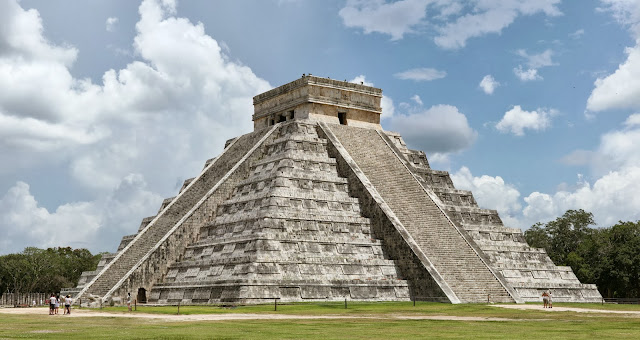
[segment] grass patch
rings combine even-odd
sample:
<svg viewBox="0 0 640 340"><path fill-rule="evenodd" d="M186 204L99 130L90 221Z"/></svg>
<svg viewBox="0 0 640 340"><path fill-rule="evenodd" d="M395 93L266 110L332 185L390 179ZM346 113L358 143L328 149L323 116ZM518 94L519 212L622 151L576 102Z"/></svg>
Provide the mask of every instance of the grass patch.
<svg viewBox="0 0 640 340"><path fill-rule="evenodd" d="M346 319L274 320L204 321L184 322L171 322L154 319L111 317L89 317L67 318L63 316L48 316L44 308L42 315L28 315L0 314L0 339L66 339L70 337L92 339L148 339L152 338L173 339L333 339L390 339L420 338L535 339L545 338L564 339L603 338L640 338L640 319L613 314L601 314L566 312L549 312L541 310L514 310L482 305L457 305L419 302L414 308L412 303L400 302L370 303L353 302L344 310L344 303L300 303L278 306L278 312L273 312L273 305L242 306L235 308L224 308L208 306L181 306L180 314L238 313L316 315L345 315ZM429 320L400 320L390 318L396 316L421 316L439 315L511 318L511 321L451 321ZM143 306L136 313L175 314L178 309L174 306L150 307ZM115 313L126 312L126 307L109 307L102 310ZM373 316L377 319L364 319Z"/></svg>
<svg viewBox="0 0 640 340"><path fill-rule="evenodd" d="M589 309L613 310L616 311L636 311L640 312L640 304L617 304L607 303L603 304L595 303L555 303L554 301L553 306L564 307L584 308Z"/></svg>
<svg viewBox="0 0 640 340"><path fill-rule="evenodd" d="M344 302L307 302L278 304L276 312L273 304L249 305L244 305L233 307L225 307L209 305L195 306L180 306L180 315L242 313L261 314L268 313L306 315L329 315L366 316L403 315L407 316L418 315L441 315L520 319L552 319L558 317L557 313L550 314L540 306L540 310L524 310L499 308L484 304L465 304L457 305L433 302L417 302L415 306L410 302L361 302L349 301L345 310ZM177 314L178 310L177 306L158 306L138 305L137 310L131 313L170 314ZM578 307L594 309L603 309L600 304L587 304L555 303L556 307ZM604 305L610 310L630 311L640 310L637 305L635 310L628 305ZM103 312L126 312L127 308L123 306L102 308ZM572 314L577 316L581 313L573 312L566 312L563 318L569 318Z"/></svg>
<svg viewBox="0 0 640 340"><path fill-rule="evenodd" d="M297 303L278 304L276 312L273 304L249 305L231 307L209 306L180 306L179 313L184 315L199 314L249 313L254 314L270 313L304 315L345 315L349 316L390 315L445 315L491 317L528 318L548 318L548 313L532 311L508 310L481 304L470 304L456 305L432 302L417 302L415 306L410 302L348 302L346 309L343 302L301 302ZM177 314L178 310L177 306L144 306L138 305L136 313L167 314ZM101 311L112 312L127 312L127 307L106 307Z"/></svg>

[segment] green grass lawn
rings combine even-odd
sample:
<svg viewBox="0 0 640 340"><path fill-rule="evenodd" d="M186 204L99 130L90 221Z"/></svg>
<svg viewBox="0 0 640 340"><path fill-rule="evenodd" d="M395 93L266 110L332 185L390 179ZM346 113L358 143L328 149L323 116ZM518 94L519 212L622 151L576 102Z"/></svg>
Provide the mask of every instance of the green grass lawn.
<svg viewBox="0 0 640 340"><path fill-rule="evenodd" d="M540 311L524 311L499 308L484 304L469 304L455 305L443 303L425 302L416 302L415 306L410 302L357 302L349 301L346 308L343 302L329 302L323 303L319 302L278 304L275 312L273 304L251 305L232 307L226 307L206 305L200 306L180 306L179 311L183 315L198 314L249 313L269 313L307 315L382 315L386 314L395 315L445 315L495 317L519 319L526 319L549 318L549 314L544 311L541 304L533 303L540 306ZM593 309L628 311L640 311L640 305L632 305L569 303L554 303L555 307L575 307ZM157 314L177 314L178 306L151 306L137 305L137 312ZM122 306L118 307L105 307L101 311L110 312L127 312L127 307Z"/></svg>
<svg viewBox="0 0 640 340"><path fill-rule="evenodd" d="M341 315L364 318L296 320L261 320L170 322L157 320L114 317L98 317L66 318L62 316L47 316L45 308L42 315L18 315L0 314L0 339L66 339L70 338L97 339L140 339L151 338L174 339L358 339L453 338L518 339L531 339L640 338L640 318L611 314L589 314L570 312L546 312L542 310L513 310L481 305L456 305L418 302L415 308L411 303L352 303L344 310L344 304L335 303L315 304L310 303L279 305L277 313L273 311L273 305L243 306L235 308L196 306L181 306L180 314L243 313L267 313L309 315ZM409 316L424 315L437 315L495 317L512 319L516 321L450 321L428 320L394 320L389 317L399 315ZM178 309L174 306L158 307L139 307L137 313L175 314ZM116 313L125 311L126 307L110 307L102 310ZM364 319L375 315L378 319Z"/></svg>
<svg viewBox="0 0 640 340"><path fill-rule="evenodd" d="M640 304L613 304L607 303L603 304L595 303L553 303L553 306L572 307L594 309L610 310L625 311L640 311Z"/></svg>

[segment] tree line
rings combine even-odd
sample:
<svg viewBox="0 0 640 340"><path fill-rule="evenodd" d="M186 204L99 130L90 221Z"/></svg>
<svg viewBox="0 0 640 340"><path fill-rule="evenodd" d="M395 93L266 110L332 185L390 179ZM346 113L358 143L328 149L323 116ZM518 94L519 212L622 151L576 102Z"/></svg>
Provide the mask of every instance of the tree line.
<svg viewBox="0 0 640 340"><path fill-rule="evenodd" d="M545 224L538 222L524 233L525 238L530 246L544 249L556 265L570 266L578 278L583 283L592 283L596 284L602 296L609 298L625 298L640 297L640 221L632 222L619 222L613 226L601 228L594 228L595 224L592 213L581 210L567 210L561 217Z"/></svg>
<svg viewBox="0 0 640 340"><path fill-rule="evenodd" d="M62 288L75 287L83 271L95 270L102 254L93 255L88 249L73 249L69 247L59 247L44 249L33 247L26 247L23 252L0 256L0 294L7 293L48 293L59 292Z"/></svg>

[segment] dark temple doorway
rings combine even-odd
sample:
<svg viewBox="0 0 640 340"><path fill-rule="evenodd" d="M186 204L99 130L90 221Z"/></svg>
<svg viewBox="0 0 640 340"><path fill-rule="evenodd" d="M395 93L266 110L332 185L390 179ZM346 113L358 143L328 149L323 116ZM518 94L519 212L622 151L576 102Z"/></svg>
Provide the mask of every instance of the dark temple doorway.
<svg viewBox="0 0 640 340"><path fill-rule="evenodd" d="M340 112L338 113L339 123L342 125L347 125L347 121L346 112Z"/></svg>
<svg viewBox="0 0 640 340"><path fill-rule="evenodd" d="M140 303L145 303L147 302L146 295L146 289L142 288L140 288L138 289L137 298L137 302Z"/></svg>

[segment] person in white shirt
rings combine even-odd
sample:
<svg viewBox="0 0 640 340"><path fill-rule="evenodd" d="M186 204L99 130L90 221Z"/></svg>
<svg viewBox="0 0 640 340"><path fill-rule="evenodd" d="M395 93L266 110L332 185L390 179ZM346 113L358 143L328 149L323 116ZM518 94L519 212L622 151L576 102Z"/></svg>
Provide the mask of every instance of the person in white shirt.
<svg viewBox="0 0 640 340"><path fill-rule="evenodd" d="M70 316L70 307L73 301L73 299L69 296L71 295L67 295L65 299L64 306L65 304L64 314L69 314Z"/></svg>
<svg viewBox="0 0 640 340"><path fill-rule="evenodd" d="M51 294L51 297L47 300L49 300L50 309L49 311L49 315L53 315L55 310L55 308L56 298L54 294Z"/></svg>

